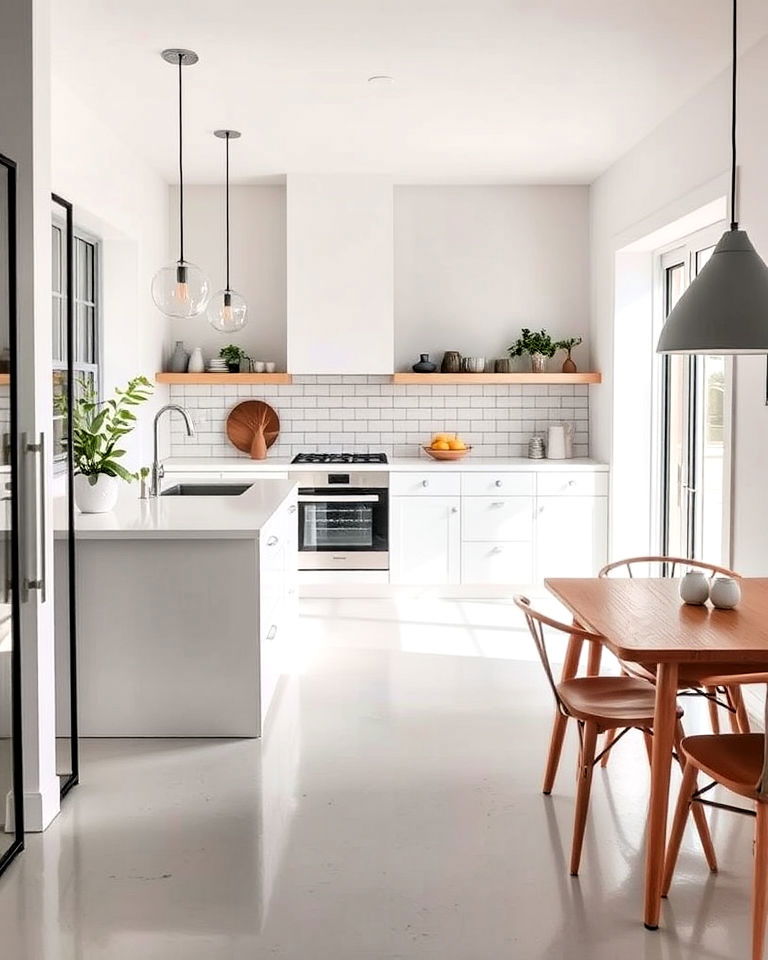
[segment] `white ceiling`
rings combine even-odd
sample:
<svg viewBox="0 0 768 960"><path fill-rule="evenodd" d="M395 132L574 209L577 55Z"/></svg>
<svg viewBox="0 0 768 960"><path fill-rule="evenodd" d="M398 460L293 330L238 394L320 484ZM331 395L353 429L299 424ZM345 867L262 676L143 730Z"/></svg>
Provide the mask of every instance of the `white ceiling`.
<svg viewBox="0 0 768 960"><path fill-rule="evenodd" d="M189 46L200 54L200 63L185 70L187 180L213 183L222 177L222 143L211 136L214 128L228 126L242 130L244 138L232 147L233 180L275 179L291 171L392 173L399 182L589 182L726 66L729 58L730 0L153 0L52 0L54 73L122 133L169 182L175 179L176 74L158 55L165 46ZM768 32L768 4L763 0L740 0L743 50ZM375 90L366 81L373 74L392 74L396 83L386 90Z"/></svg>

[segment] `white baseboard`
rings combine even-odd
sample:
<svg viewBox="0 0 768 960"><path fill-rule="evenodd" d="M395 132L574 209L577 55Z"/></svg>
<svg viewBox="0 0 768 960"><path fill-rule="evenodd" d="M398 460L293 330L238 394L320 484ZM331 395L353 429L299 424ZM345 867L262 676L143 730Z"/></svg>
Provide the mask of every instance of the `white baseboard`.
<svg viewBox="0 0 768 960"><path fill-rule="evenodd" d="M60 811L60 786L57 778L53 787L44 794L40 792L25 792L23 796L24 804L24 826L25 832L42 832L52 823ZM5 811L6 832L9 825L13 824L15 820L15 798L13 792L9 791L6 796Z"/></svg>

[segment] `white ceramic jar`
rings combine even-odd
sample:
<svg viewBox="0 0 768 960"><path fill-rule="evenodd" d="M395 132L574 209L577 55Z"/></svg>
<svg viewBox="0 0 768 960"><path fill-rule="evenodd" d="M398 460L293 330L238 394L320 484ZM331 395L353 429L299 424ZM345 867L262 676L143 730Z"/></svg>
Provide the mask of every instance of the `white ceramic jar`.
<svg viewBox="0 0 768 960"><path fill-rule="evenodd" d="M705 604L710 595L709 583L707 577L700 571L694 570L690 570L681 578L679 590L681 598L685 603L695 605L700 605Z"/></svg>
<svg viewBox="0 0 768 960"><path fill-rule="evenodd" d="M715 578L710 591L710 598L714 606L719 609L732 609L738 604L741 598L741 590L739 582L733 578L721 576Z"/></svg>

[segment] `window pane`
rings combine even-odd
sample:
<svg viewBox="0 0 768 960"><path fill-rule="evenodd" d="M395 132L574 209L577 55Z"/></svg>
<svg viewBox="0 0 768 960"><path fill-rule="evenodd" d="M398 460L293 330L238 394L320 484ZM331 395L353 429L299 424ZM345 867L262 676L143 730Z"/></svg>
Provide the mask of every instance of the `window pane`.
<svg viewBox="0 0 768 960"><path fill-rule="evenodd" d="M722 563L724 555L723 532L723 508L725 465L724 420L726 374L724 357L720 356L702 357L703 409L703 447L701 493L701 520L702 558L715 563Z"/></svg>
<svg viewBox="0 0 768 960"><path fill-rule="evenodd" d="M53 455L54 461L66 460L66 440L67 432L66 399L67 395L66 384L66 370L53 369L53 401L54 405L53 424Z"/></svg>

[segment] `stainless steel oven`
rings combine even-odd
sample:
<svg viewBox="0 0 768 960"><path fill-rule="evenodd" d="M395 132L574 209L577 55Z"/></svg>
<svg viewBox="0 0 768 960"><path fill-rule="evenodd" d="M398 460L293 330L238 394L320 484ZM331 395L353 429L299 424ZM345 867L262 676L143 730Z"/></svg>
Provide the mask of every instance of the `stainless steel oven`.
<svg viewBox="0 0 768 960"><path fill-rule="evenodd" d="M346 472L333 470L299 475L299 531L299 570L387 570L389 566L388 530L389 522L388 474L377 472Z"/></svg>

